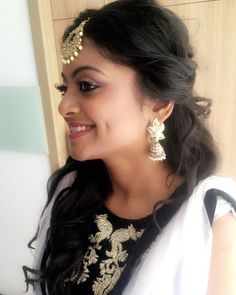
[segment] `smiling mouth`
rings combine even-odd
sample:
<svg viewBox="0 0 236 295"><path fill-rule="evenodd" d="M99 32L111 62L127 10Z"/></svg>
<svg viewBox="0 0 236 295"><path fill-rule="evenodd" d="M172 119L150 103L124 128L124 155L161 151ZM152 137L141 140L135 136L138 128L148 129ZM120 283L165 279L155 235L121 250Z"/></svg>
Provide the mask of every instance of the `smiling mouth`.
<svg viewBox="0 0 236 295"><path fill-rule="evenodd" d="M95 125L79 125L75 126L74 124L74 126L70 125L69 128L70 131L68 135L70 140L74 140L78 138L83 137L87 134L91 132L91 130L95 128Z"/></svg>
<svg viewBox="0 0 236 295"><path fill-rule="evenodd" d="M94 125L82 125L78 126L70 126L69 128L72 134L73 133L84 131L90 130L96 126Z"/></svg>

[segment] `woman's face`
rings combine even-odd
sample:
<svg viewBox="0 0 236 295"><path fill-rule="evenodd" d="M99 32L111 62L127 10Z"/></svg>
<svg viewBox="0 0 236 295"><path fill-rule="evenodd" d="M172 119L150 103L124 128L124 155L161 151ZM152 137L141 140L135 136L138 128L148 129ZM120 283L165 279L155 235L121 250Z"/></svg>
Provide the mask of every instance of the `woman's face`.
<svg viewBox="0 0 236 295"><path fill-rule="evenodd" d="M145 103L146 99L138 87L136 73L132 69L113 62L99 53L93 43L85 39L83 49L75 60L69 65L64 65L62 76L64 81L62 88L63 93L61 101L59 105L59 111L66 121L69 127L68 134L70 145L70 153L73 158L77 160L101 159L105 160L114 157L133 157L140 156L140 153L147 153L147 139L146 128L150 120L150 99Z"/></svg>

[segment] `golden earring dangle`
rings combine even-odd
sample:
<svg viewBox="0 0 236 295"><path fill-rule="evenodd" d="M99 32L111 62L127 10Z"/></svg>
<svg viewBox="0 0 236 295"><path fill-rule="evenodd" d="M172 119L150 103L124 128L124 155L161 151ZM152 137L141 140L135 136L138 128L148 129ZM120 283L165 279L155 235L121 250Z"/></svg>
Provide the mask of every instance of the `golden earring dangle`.
<svg viewBox="0 0 236 295"><path fill-rule="evenodd" d="M159 122L157 118L155 118L150 126L146 128L149 134L149 141L152 145L150 148L150 150L149 159L153 161L162 161L166 159L166 155L164 149L160 143L158 142L161 140L165 138L163 132L165 128L164 124Z"/></svg>

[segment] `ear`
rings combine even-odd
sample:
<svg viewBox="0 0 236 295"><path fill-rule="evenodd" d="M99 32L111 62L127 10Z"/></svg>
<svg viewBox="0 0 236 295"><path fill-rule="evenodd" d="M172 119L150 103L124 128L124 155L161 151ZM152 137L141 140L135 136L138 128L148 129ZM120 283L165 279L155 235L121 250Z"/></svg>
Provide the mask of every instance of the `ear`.
<svg viewBox="0 0 236 295"><path fill-rule="evenodd" d="M170 116L173 110L174 106L174 101L167 101L169 102L162 100L158 100L153 104L152 111L154 116L158 118L158 120L162 123Z"/></svg>

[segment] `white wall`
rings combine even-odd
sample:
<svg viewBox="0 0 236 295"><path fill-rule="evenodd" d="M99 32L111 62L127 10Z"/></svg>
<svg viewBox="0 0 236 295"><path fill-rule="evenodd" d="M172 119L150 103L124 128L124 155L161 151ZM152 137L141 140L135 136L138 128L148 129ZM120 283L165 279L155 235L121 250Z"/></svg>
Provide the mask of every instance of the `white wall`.
<svg viewBox="0 0 236 295"><path fill-rule="evenodd" d="M37 222L42 209L46 201L46 182L50 174L50 168L48 156L46 149L36 153L30 151L26 152L13 147L5 150L0 148L0 233L1 237L0 244L0 294L7 295L17 295L22 294L25 289L24 276L22 270L22 265L26 264L31 267L32 259L32 255L30 251L27 247L27 243L32 237L36 229ZM0 76L0 92L2 87L14 87L18 86L31 87L38 86L30 26L27 0L0 0L0 55L1 59ZM14 120L14 109L10 110L6 108L8 120ZM4 107L3 103L5 98L0 97L0 108ZM7 122L0 122L7 128L8 126ZM5 139L0 135L0 141ZM41 113L40 107L37 111ZM32 294L31 291L25 294ZM38 116L35 120L39 120Z"/></svg>
<svg viewBox="0 0 236 295"><path fill-rule="evenodd" d="M22 294L25 289L24 276L22 270L22 265L26 265L31 266L33 256L27 246L28 241L32 238L36 228L38 219L41 212L42 207L46 201L45 184L50 173L48 159L46 155L21 153L9 151L0 152L0 217L0 232L1 236L0 249L0 294L7 295L17 295ZM25 294L33 294L29 292Z"/></svg>
<svg viewBox="0 0 236 295"><path fill-rule="evenodd" d="M0 45L1 66L0 69L0 86L17 85L37 85L37 78L34 57L31 33L28 10L27 0L0 0Z"/></svg>

